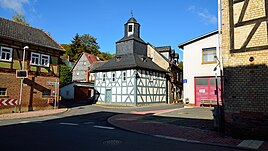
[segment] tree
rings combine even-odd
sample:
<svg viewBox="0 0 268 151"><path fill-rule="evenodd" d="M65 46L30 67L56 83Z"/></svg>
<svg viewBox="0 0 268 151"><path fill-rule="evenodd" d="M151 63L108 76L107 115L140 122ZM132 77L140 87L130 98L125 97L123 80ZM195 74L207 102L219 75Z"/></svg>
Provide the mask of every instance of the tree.
<svg viewBox="0 0 268 151"><path fill-rule="evenodd" d="M16 14L12 16L13 21L14 21L21 24L28 26L29 26L29 24L26 20L24 15L23 15L16 13Z"/></svg>
<svg viewBox="0 0 268 151"><path fill-rule="evenodd" d="M68 54L70 58L70 62L71 61L77 60L80 53L82 52L83 48L81 41L81 39L79 35L80 34L76 34L72 41L71 40L72 44L70 46L70 50L67 50L67 54Z"/></svg>
<svg viewBox="0 0 268 151"><path fill-rule="evenodd" d="M61 64L60 67L60 85L61 87L66 85L72 81L72 73L70 72L71 68L63 64Z"/></svg>
<svg viewBox="0 0 268 151"><path fill-rule="evenodd" d="M100 48L97 42L97 39L92 36L89 35L89 34L85 34L80 37L82 46L83 48L83 52L85 52L96 55L96 57L99 53L100 54L99 48L100 50Z"/></svg>

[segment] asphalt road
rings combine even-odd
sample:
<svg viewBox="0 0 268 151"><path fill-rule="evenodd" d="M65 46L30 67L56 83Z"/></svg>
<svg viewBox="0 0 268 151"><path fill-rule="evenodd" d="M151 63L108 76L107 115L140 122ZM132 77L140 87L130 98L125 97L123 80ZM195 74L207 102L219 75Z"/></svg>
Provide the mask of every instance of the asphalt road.
<svg viewBox="0 0 268 151"><path fill-rule="evenodd" d="M0 120L0 151L16 151L20 150L35 151L79 151L132 151L171 151L178 150L185 151L183 150L214 151L233 151L238 149L208 145L176 141L127 131L114 127L107 122L107 118L116 114L123 112L127 112L139 110L146 110L146 108L115 108L117 109L109 108L101 108L103 107L93 105L93 106L76 107L63 114L50 116L32 118L5 120Z"/></svg>

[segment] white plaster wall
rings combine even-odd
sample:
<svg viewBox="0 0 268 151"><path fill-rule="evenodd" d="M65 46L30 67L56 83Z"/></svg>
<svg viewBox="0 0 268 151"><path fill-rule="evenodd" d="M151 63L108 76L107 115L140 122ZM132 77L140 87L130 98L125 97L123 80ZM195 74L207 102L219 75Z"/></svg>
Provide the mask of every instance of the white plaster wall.
<svg viewBox="0 0 268 151"><path fill-rule="evenodd" d="M74 99L74 83L70 83L70 84L65 86L61 88L60 89L60 96L65 99ZM67 96L67 91L69 91L69 93Z"/></svg>
<svg viewBox="0 0 268 151"><path fill-rule="evenodd" d="M134 76L135 70L131 69L129 70L115 71L103 72L99 72L95 73L95 88L100 94L99 102L105 102L105 99L106 89L111 89L112 93L112 102L110 103L134 103L134 80ZM123 72L126 72L126 81L123 81L122 78ZM106 75L106 79L104 83L102 80L102 76L104 72ZM112 73L116 73L115 76L115 81L116 82L112 81Z"/></svg>
<svg viewBox="0 0 268 151"><path fill-rule="evenodd" d="M212 64L202 64L202 48L206 48L215 47L217 48L217 52L216 53L218 57L219 51L218 53L218 34L215 34L211 36L200 40L185 46L184 45L183 54L184 55L183 62L183 79L187 79L187 83L183 83L184 100L189 97L189 103L194 105L195 101L194 82L194 77L207 76L215 76L215 72L213 70L216 65L216 63ZM218 69L217 71L217 75L220 75L220 71Z"/></svg>

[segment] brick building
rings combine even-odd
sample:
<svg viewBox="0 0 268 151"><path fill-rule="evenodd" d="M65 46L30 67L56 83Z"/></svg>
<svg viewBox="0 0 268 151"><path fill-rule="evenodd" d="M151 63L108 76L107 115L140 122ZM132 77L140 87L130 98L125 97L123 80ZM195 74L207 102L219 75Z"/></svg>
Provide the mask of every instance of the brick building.
<svg viewBox="0 0 268 151"><path fill-rule="evenodd" d="M225 81L224 82L224 96L225 114L226 132L232 135L246 137L263 139L268 137L267 128L268 130L268 59L268 45L267 28L268 0L222 0L222 44L223 64Z"/></svg>
<svg viewBox="0 0 268 151"><path fill-rule="evenodd" d="M16 78L16 71L21 70L23 65L28 72L28 77L24 78L22 88L23 88L21 101L22 103L22 111L28 111L41 109L52 108L52 105L48 104L48 100L54 98L53 93L55 90L54 86L48 84L59 80L59 66L60 56L65 50L45 32L39 29L17 23L0 17L0 101L11 99L15 99L19 100L20 96L20 92L21 82L20 78ZM15 110L14 104L5 106L6 102L0 102L0 113L11 112ZM25 50L25 60L23 64L23 49L26 45L30 48ZM17 111L19 106L15 106ZM56 93L58 98L58 93Z"/></svg>

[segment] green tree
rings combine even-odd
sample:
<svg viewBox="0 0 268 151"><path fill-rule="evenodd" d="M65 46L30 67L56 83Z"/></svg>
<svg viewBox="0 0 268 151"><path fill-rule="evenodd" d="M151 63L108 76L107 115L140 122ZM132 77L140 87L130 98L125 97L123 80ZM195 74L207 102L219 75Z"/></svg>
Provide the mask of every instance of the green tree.
<svg viewBox="0 0 268 151"><path fill-rule="evenodd" d="M29 24L26 20L24 15L23 15L16 13L16 14L12 16L13 21L14 21L21 24L28 26L29 26Z"/></svg>
<svg viewBox="0 0 268 151"><path fill-rule="evenodd" d="M72 81L72 73L70 72L71 68L63 64L61 64L60 67L60 85L61 87L66 85Z"/></svg>
<svg viewBox="0 0 268 151"><path fill-rule="evenodd" d="M89 34L85 34L81 36L80 35L81 43L83 48L83 52L85 52L96 55L96 57L99 53L100 54L99 48L100 50L100 48L97 42L97 39L94 37L89 35Z"/></svg>
<svg viewBox="0 0 268 151"><path fill-rule="evenodd" d="M82 52L83 48L80 36L78 35L80 34L76 34L72 41L70 42L72 42L70 46L70 50L66 50L68 55L69 55L70 59L70 61L78 60L77 59L78 57L81 52Z"/></svg>

